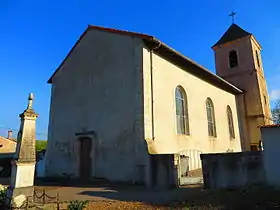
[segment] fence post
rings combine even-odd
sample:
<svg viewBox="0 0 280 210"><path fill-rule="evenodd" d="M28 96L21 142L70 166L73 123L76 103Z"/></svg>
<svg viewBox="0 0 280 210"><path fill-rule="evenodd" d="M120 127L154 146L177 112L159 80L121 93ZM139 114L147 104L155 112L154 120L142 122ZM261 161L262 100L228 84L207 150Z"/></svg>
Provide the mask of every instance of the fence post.
<svg viewBox="0 0 280 210"><path fill-rule="evenodd" d="M29 205L29 197L27 197L26 200L26 204L25 209L27 210Z"/></svg>
<svg viewBox="0 0 280 210"><path fill-rule="evenodd" d="M60 208L59 197L59 193L57 193L57 210L61 209Z"/></svg>
<svg viewBox="0 0 280 210"><path fill-rule="evenodd" d="M36 196L36 192L34 187L33 198L33 202L35 202Z"/></svg>
<svg viewBox="0 0 280 210"><path fill-rule="evenodd" d="M43 189L43 196L42 194L43 200L43 205L45 205L45 189Z"/></svg>

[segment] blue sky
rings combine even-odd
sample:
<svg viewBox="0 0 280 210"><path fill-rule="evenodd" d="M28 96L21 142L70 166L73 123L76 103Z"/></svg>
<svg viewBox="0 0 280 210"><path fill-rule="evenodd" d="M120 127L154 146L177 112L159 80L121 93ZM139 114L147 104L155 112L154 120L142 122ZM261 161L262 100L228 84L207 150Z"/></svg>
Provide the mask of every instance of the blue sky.
<svg viewBox="0 0 280 210"><path fill-rule="evenodd" d="M50 99L50 86L47 81L82 33L89 24L140 32L152 35L214 72L214 56L210 47L214 44L231 24L231 19L227 16L233 9L237 12L236 23L246 30L254 34L263 47L262 57L269 90L272 99L280 98L280 45L279 35L280 31L280 0L263 1L247 0L234 0L230 1L214 0L210 1L206 0L187 1L183 0L172 1L162 0L145 0L139 1L117 0L78 0L74 1L68 0L31 0L0 0L0 21L1 25L0 40L1 44L0 51L0 135L6 135L7 128L19 129L19 119L18 115L26 107L28 93L32 91L35 95L34 107L40 116L37 121L37 139L46 139Z"/></svg>

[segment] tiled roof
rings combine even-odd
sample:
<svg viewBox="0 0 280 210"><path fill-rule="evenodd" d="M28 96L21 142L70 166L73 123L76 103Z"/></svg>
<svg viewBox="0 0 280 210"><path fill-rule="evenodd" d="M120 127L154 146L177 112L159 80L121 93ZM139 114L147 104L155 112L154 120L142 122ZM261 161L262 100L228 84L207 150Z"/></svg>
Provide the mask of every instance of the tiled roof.
<svg viewBox="0 0 280 210"><path fill-rule="evenodd" d="M247 36L252 35L252 34L239 27L238 25L234 24L232 24L219 40L213 47L221 45L231 41L233 41Z"/></svg>
<svg viewBox="0 0 280 210"><path fill-rule="evenodd" d="M48 83L52 83L52 79L59 70L74 49L81 40L89 30L94 29L107 32L120 34L142 38L144 42L149 48L157 48L157 53L163 57L171 61L177 65L181 67L190 73L210 83L215 85L220 88L232 93L237 94L242 93L242 91L230 83L200 65L173 49L154 37L146 34L133 32L102 27L89 25L88 27L76 43L72 48L63 61L56 70L53 75L49 78Z"/></svg>
<svg viewBox="0 0 280 210"><path fill-rule="evenodd" d="M0 139L10 141L17 142L16 139L13 138L9 139L5 137L0 136Z"/></svg>

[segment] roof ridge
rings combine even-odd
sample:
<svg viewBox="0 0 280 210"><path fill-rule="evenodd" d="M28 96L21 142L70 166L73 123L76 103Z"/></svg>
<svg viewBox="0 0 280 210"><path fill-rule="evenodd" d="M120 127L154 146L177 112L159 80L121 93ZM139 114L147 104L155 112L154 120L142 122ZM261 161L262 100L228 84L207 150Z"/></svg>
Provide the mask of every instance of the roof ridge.
<svg viewBox="0 0 280 210"><path fill-rule="evenodd" d="M2 136L0 136L0 138L7 140L8 140L12 141L17 142L16 138L10 138L12 139Z"/></svg>
<svg viewBox="0 0 280 210"><path fill-rule="evenodd" d="M88 25L88 29L95 29L109 32L118 33L122 33L128 35L136 36L139 37L139 36L146 39L151 39L155 37L152 36L147 34L136 32L129 31L127 30L123 30L111 28L98 26L92 25Z"/></svg>
<svg viewBox="0 0 280 210"><path fill-rule="evenodd" d="M189 62L187 63L196 66L200 70L199 72L193 71L192 74L203 74L203 78L207 77L208 79L214 83L219 87L232 93L239 93L243 92L241 90L217 75L191 59L186 56L185 56L176 50L173 49L156 38L152 36L146 34L121 30L110 28L102 27L98 26L88 25L87 29L84 32L72 48L68 53L65 58L56 70L49 79L47 83L52 83L52 80L55 75L67 59L74 49L85 35L90 29L96 29L102 31L113 33L133 36L137 37L141 39L147 43L152 46L155 45L159 45L166 49L166 53L162 52L166 56L169 52L169 56L171 56L170 53L175 53L177 57L185 62ZM190 70L189 73L191 73Z"/></svg>

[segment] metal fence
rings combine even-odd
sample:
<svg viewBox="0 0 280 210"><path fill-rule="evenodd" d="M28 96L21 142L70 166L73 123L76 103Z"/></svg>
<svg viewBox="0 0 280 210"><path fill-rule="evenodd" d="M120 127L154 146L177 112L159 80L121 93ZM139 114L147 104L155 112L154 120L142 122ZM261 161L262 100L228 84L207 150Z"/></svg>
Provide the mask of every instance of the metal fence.
<svg viewBox="0 0 280 210"><path fill-rule="evenodd" d="M37 206L44 206L46 204L51 203L55 203L56 205L57 210L61 209L59 207L60 200L59 199L59 193L56 193L56 196L51 196L46 193L45 189L43 189L43 191L41 195L34 190L33 199L33 204Z"/></svg>
<svg viewBox="0 0 280 210"><path fill-rule="evenodd" d="M56 196L51 196L46 193L45 188L41 193L34 190L33 196L28 196L21 206L15 207L12 202L12 198L6 195L5 201L0 207L0 209L13 210L20 210L18 209L25 210L31 208L38 207L42 207L46 204L51 204L51 203L55 205L57 210L61 210L60 206L59 193L56 193Z"/></svg>

